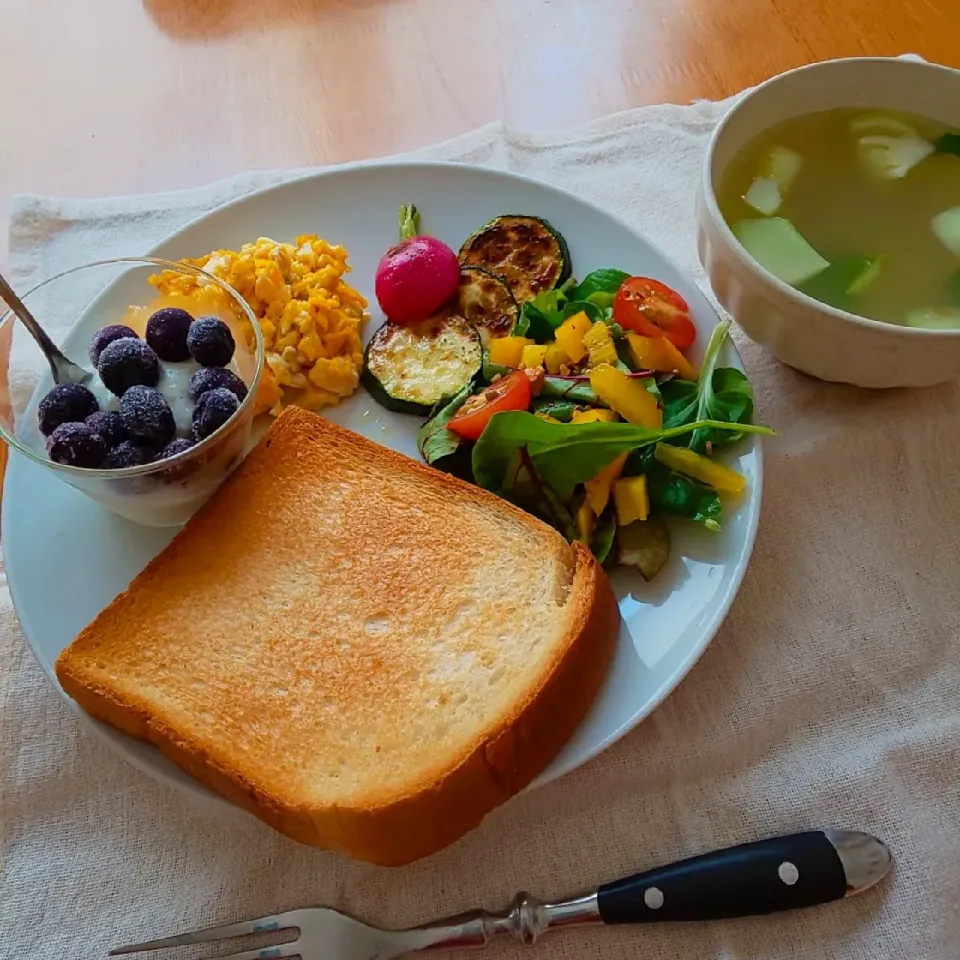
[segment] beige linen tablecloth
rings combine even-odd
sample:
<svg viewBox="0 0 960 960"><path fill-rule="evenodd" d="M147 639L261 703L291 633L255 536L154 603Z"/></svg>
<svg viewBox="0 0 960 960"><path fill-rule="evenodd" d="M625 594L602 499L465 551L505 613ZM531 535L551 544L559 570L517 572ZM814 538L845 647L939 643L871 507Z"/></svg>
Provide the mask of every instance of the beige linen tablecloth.
<svg viewBox="0 0 960 960"><path fill-rule="evenodd" d="M585 768L505 806L459 844L402 871L369 867L296 845L250 818L158 785L104 747L52 690L27 649L5 595L0 616L0 792L3 867L0 888L0 957L23 960L102 957L109 945L312 903L331 903L385 925L406 925L474 906L500 907L521 887L548 898L706 849L814 826L846 826L871 831L889 841L898 862L892 881L856 900L778 917L691 926L597 929L545 939L530 955L575 960L637 958L960 958L960 640L960 497L957 387L875 393L820 383L790 371L739 337L762 417L782 432L768 443L764 509L756 551L738 599L717 638L680 688L636 731ZM628 219L703 281L694 250L693 192L704 143L724 104L643 108L565 132L530 136L497 123L418 154L515 170L560 185ZM21 289L68 265L101 255L140 253L185 221L239 193L286 176L275 172L250 175L184 193L94 201L20 198L10 232L14 280ZM518 946L496 945L490 957L517 956Z"/></svg>

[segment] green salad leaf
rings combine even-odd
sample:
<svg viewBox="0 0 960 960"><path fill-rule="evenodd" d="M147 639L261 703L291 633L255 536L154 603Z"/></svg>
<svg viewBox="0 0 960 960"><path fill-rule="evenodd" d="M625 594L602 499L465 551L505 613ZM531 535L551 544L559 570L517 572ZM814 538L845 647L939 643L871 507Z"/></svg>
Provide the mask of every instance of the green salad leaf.
<svg viewBox="0 0 960 960"><path fill-rule="evenodd" d="M570 295L571 300L587 300L604 309L611 307L613 300L622 285L631 275L621 270L610 268L602 268L587 274L582 281L571 290Z"/></svg>
<svg viewBox="0 0 960 960"><path fill-rule="evenodd" d="M512 335L529 337L539 343L549 342L555 340L555 331L567 318L581 312L585 312L592 322L604 319L604 310L598 305L583 298L571 298L571 287L575 281L569 280L560 287L542 292L529 301L523 304L520 315L513 328Z"/></svg>
<svg viewBox="0 0 960 960"><path fill-rule="evenodd" d="M752 418L754 401L752 388L747 378L741 371L731 368L717 368L716 364L722 347L729 335L730 324L722 321L715 329L707 347L699 378L697 382L675 379L661 383L660 388L664 409L664 427L673 428L696 421L707 420L719 421L725 424L748 424ZM701 427L690 436L688 445L698 452L705 452L708 443L714 446L730 445L741 439L743 431L734 431L727 426L722 430Z"/></svg>
<svg viewBox="0 0 960 960"><path fill-rule="evenodd" d="M626 423L603 423L567 424L551 423L526 412L507 412L494 415L473 447L472 464L474 479L481 487L501 493L508 468L521 451L525 451L539 477L563 499L569 498L576 485L591 479L618 455L702 429L721 431L735 429L739 432L772 433L769 428L742 424L733 425L718 421L696 421L668 429L650 429Z"/></svg>
<svg viewBox="0 0 960 960"><path fill-rule="evenodd" d="M944 134L936 140L934 145L937 152L960 156L960 133L948 133Z"/></svg>
<svg viewBox="0 0 960 960"><path fill-rule="evenodd" d="M655 457L655 446L647 446L632 452L628 457L622 473L626 476L646 475L651 511L685 518L702 524L712 531L719 531L720 527L718 520L722 513L722 502L717 491L707 485L665 466Z"/></svg>
<svg viewBox="0 0 960 960"><path fill-rule="evenodd" d="M548 395L538 397L533 401L532 408L534 412L550 416L563 423L569 423L577 407L576 403L570 400L557 398Z"/></svg>
<svg viewBox="0 0 960 960"><path fill-rule="evenodd" d="M615 541L617 527L614 509L607 509L599 519L589 545L591 550L599 563L604 564L610 557Z"/></svg>
<svg viewBox="0 0 960 960"><path fill-rule="evenodd" d="M419 430L417 436L418 448L425 462L429 465L441 467L441 462L456 455L464 444L463 438L445 427L473 392L474 388L472 383L464 386L455 396L435 410Z"/></svg>
<svg viewBox="0 0 960 960"><path fill-rule="evenodd" d="M715 532L720 530L719 520L723 509L719 494L711 487L668 468L659 463L647 472L647 488L652 510L674 515L698 522Z"/></svg>

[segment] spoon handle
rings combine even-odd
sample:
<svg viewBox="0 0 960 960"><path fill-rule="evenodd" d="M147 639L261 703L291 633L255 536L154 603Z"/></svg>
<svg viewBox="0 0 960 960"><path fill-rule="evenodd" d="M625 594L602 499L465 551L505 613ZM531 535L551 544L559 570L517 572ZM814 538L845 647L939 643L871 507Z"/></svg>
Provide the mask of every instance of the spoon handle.
<svg viewBox="0 0 960 960"><path fill-rule="evenodd" d="M38 323L5 278L0 273L0 296L8 305L13 312L27 328L38 344L50 363L55 382L60 378L56 360L61 358L66 360L58 347Z"/></svg>

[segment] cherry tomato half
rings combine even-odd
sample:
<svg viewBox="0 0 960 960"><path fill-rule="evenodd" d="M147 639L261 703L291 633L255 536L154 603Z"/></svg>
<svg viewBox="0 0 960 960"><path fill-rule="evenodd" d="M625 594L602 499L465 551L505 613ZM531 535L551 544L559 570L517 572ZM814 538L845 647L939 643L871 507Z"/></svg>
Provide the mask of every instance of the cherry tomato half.
<svg viewBox="0 0 960 960"><path fill-rule="evenodd" d="M447 424L447 428L455 432L466 440L477 440L492 417L499 412L526 410L531 402L531 383L525 371L518 370L492 383L480 393L468 399L453 418Z"/></svg>
<svg viewBox="0 0 960 960"><path fill-rule="evenodd" d="M684 349L692 345L696 337L696 329L691 319L688 304L675 290L656 280L639 277L631 277L624 282L616 296L613 308L613 319L623 327L649 337L665 337L679 349Z"/></svg>

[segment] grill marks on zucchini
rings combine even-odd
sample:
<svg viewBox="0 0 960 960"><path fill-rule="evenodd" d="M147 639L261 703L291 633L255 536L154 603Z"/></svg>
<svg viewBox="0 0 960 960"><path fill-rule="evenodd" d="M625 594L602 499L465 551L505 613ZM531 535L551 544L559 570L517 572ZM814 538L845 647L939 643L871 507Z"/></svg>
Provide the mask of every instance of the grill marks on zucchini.
<svg viewBox="0 0 960 960"><path fill-rule="evenodd" d="M428 415L439 402L455 395L477 375L482 363L482 349L479 335L474 326L462 317L454 314L442 314L408 327L387 322L375 332L365 351L362 381L375 400L388 409L398 412Z"/></svg>
<svg viewBox="0 0 960 960"><path fill-rule="evenodd" d="M520 309L506 282L483 267L468 265L461 268L458 299L460 314L476 326L484 343L491 337L500 337L509 335L520 313Z"/></svg>
<svg viewBox="0 0 960 960"><path fill-rule="evenodd" d="M523 304L542 292L557 287L569 277L571 270L569 251L563 238L546 220L530 216L508 215L495 218L467 239L460 251L459 258L463 266L479 266L505 280L517 302Z"/></svg>

